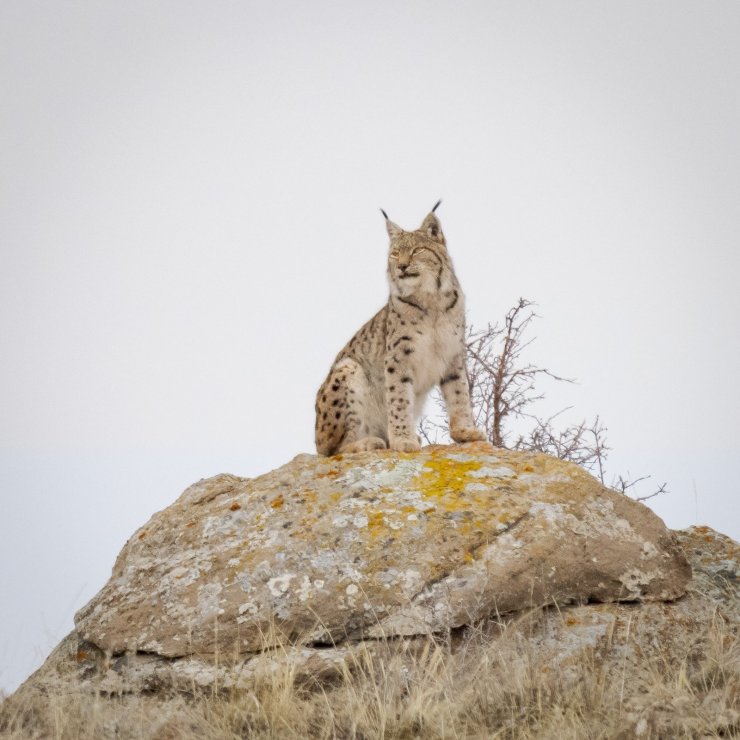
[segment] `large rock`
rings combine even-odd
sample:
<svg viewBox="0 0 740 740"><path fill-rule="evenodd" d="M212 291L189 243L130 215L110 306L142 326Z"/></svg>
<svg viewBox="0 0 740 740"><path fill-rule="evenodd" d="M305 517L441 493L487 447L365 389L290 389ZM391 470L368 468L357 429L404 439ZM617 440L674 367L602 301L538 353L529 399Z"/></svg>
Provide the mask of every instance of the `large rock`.
<svg viewBox="0 0 740 740"><path fill-rule="evenodd" d="M350 641L331 647L290 646L239 657L190 656L174 659L141 652L112 656L72 632L28 681L0 707L0 736L7 729L10 737L41 738L59 735L59 726L66 728L65 737L165 739L220 736L289 737L425 737L418 729L444 717L444 730L433 737L559 737L592 738L596 726L601 736L618 738L735 737L740 731L740 548L737 543L703 526L674 534L694 570L686 595L672 602L601 603L529 610L454 631L447 639L420 637ZM379 724L375 717L385 716L390 726ZM320 684L322 692L305 691Z"/></svg>
<svg viewBox="0 0 740 740"><path fill-rule="evenodd" d="M121 552L107 586L76 615L77 636L110 654L143 653L172 657L249 653L289 639L304 644L332 644L364 638L440 633L484 618L546 604L672 600L682 596L692 572L674 537L648 508L606 488L579 467L539 454L508 452L482 444L428 448L414 455L387 451L329 458L301 455L277 470L250 481L225 474L197 483L135 533Z"/></svg>
<svg viewBox="0 0 740 740"><path fill-rule="evenodd" d="M122 551L109 584L78 614L77 627L12 697L0 701L0 735L12 737L133 737L154 739L221 736L288 737L592 737L595 726L604 737L730 737L740 732L740 546L705 526L672 533L647 508L602 487L581 469L542 455L513 454L478 444L464 447L428 448L416 455L374 453L330 459L304 456L253 482L227 475L199 482L137 532Z"/></svg>

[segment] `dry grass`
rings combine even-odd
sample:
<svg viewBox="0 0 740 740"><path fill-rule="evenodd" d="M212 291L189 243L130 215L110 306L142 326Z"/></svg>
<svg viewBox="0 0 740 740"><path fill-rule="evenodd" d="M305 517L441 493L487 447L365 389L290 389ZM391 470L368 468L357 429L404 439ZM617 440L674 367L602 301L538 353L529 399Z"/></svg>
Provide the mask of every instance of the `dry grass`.
<svg viewBox="0 0 740 740"><path fill-rule="evenodd" d="M733 631L719 618L685 643L692 646L681 656L657 648L636 661L636 651L627 649L630 637L577 652L570 660L545 662L520 625L495 637L476 630L446 641L414 640L362 644L346 668L329 677L308 680L287 663L278 671L264 671L250 691L110 697L86 693L51 696L24 694L4 700L0 706L0 736L8 738L71 740L79 738L225 739L240 738L653 738L740 737L740 647Z"/></svg>

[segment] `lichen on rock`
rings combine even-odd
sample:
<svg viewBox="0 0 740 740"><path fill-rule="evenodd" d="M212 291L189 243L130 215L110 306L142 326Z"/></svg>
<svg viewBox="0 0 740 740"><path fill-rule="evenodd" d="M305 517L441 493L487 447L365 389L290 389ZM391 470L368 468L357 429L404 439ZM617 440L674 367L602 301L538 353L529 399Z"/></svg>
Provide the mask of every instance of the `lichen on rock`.
<svg viewBox="0 0 740 740"><path fill-rule="evenodd" d="M740 726L739 678L740 546L706 526L673 533L646 507L605 488L580 468L543 455L510 452L477 445L426 448L417 454L378 452L326 459L302 454L280 469L252 481L223 474L197 483L135 533L121 552L108 585L77 615L77 627L14 695L0 702L0 734L8 728L19 737L55 736L62 721L70 737L205 737L231 726L236 736L257 728L256 737L288 736L355 737L415 736L437 718L438 736L516 734L524 722L533 737L591 737L595 726L608 737L734 736ZM378 726L377 715L396 724Z"/></svg>
<svg viewBox="0 0 740 740"><path fill-rule="evenodd" d="M541 454L512 452L478 444L427 447L418 453L375 452L329 458L301 455L279 469L250 481L225 474L194 484L169 508L154 515L127 543L116 562L110 582L75 618L79 635L109 653L144 652L170 657L211 654L221 649L243 654L264 648L266 639L335 643L365 637L425 634L445 631L496 614L506 614L542 604L669 600L682 596L691 571L672 534L648 508L606 488L579 467Z"/></svg>

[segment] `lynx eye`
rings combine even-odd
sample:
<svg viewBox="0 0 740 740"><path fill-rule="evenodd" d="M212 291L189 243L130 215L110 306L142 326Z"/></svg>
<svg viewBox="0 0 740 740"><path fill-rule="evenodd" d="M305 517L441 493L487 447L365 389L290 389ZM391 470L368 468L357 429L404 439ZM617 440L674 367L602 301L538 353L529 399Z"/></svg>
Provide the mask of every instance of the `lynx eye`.
<svg viewBox="0 0 740 740"><path fill-rule="evenodd" d="M399 255L399 251L398 250L394 250L390 252L390 258L394 260L398 259Z"/></svg>

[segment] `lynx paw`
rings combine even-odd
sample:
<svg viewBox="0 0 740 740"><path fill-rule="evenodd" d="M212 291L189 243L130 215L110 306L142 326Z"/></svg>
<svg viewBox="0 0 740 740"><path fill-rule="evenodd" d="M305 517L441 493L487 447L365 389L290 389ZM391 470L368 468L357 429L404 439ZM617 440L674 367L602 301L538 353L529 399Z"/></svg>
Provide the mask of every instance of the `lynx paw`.
<svg viewBox="0 0 740 740"><path fill-rule="evenodd" d="M380 449L384 449L388 446L382 438L370 436L358 440L345 446L340 449L340 453L347 454L370 451Z"/></svg>
<svg viewBox="0 0 740 740"><path fill-rule="evenodd" d="M475 427L459 427L450 429L450 435L455 442L463 443L477 441L486 441L486 437L485 434Z"/></svg>
<svg viewBox="0 0 740 740"><path fill-rule="evenodd" d="M420 444L417 440L409 438L396 438L391 441L390 449L403 452L418 452L421 448Z"/></svg>

